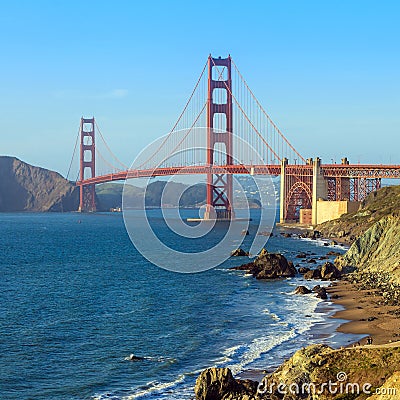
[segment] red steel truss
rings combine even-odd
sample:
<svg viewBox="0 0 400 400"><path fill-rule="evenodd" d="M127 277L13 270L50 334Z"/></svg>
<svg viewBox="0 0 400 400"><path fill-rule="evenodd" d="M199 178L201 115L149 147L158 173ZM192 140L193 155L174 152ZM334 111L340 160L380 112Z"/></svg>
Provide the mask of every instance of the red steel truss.
<svg viewBox="0 0 400 400"><path fill-rule="evenodd" d="M284 219L288 221L295 221L299 220L299 213L301 208L311 209L312 205L312 194L313 172L313 168L311 164L303 165L285 165L285 177L284 194L280 194L284 196Z"/></svg>

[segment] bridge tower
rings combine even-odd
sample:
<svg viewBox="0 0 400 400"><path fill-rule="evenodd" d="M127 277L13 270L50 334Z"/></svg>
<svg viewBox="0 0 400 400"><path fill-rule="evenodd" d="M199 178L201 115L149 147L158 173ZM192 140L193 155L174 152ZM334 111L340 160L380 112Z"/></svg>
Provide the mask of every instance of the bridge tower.
<svg viewBox="0 0 400 400"><path fill-rule="evenodd" d="M232 150L232 132L233 128L232 95L231 57L225 58L212 58L210 54L208 61L208 87L207 110L207 164L211 166L215 165L216 145L223 144L225 155L225 159L222 164L229 165L233 165ZM233 183L231 174L219 174L207 173L207 187L206 208L204 219L210 219L229 220L235 217L232 204ZM220 96L225 99L224 103L217 101L216 90L224 91L225 96ZM218 154L221 155L221 146L219 146ZM222 130L217 125L224 126ZM225 75L227 79L223 79Z"/></svg>
<svg viewBox="0 0 400 400"><path fill-rule="evenodd" d="M86 179L96 177L95 166L95 121L94 117L90 119L81 118L80 131L80 182L82 182ZM79 212L92 212L96 211L95 190L95 184L85 185L80 184L80 193ZM89 175L85 176L85 171L89 171Z"/></svg>

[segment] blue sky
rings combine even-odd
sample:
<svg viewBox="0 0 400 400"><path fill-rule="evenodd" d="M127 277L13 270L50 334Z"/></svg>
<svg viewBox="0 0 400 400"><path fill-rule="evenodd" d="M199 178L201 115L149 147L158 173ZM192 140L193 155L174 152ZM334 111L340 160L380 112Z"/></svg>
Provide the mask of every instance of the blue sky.
<svg viewBox="0 0 400 400"><path fill-rule="evenodd" d="M71 156L80 117L94 115L115 154L128 164L144 146L169 130L179 115L209 54L225 56L230 53L255 94L276 123L300 152L307 157L321 156L325 162L347 155L352 162L400 163L400 23L400 4L396 1L211 1L147 1L39 1L2 1L0 19L0 116L1 154L14 155L28 162L66 173Z"/></svg>

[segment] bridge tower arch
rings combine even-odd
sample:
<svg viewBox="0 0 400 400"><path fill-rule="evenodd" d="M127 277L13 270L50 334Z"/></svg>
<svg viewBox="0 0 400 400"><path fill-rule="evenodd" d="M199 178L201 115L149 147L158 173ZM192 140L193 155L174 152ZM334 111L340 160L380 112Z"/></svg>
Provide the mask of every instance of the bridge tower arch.
<svg viewBox="0 0 400 400"><path fill-rule="evenodd" d="M224 144L226 157L224 165L233 165L232 148L233 117L232 108L232 86L231 63L231 57L225 58L214 58L210 55L208 59L208 87L207 110L207 163L211 168L215 163L215 154L218 144ZM233 185L232 175L227 173L217 174L207 173L207 182L206 208L204 219L225 219L229 220L235 217L232 203ZM225 91L225 103L215 102L214 90ZM217 121L223 119L224 131L218 130ZM226 70L226 74L222 73Z"/></svg>
<svg viewBox="0 0 400 400"><path fill-rule="evenodd" d="M94 117L89 119L81 117L80 127L80 181L81 183L86 179L96 177L95 136L95 121ZM94 184L84 185L80 184L79 211L82 212L92 212L96 211L96 203L95 186Z"/></svg>

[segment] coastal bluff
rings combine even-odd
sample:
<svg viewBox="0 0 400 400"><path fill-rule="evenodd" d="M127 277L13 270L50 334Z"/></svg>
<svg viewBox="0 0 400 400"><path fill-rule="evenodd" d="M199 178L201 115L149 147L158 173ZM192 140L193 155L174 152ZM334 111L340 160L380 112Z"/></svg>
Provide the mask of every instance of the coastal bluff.
<svg viewBox="0 0 400 400"><path fill-rule="evenodd" d="M202 372L197 379L195 387L196 400L276 400L317 399L321 400L340 399L378 399L382 397L375 395L377 388L385 387L400 393L399 373L397 371L400 360L400 344L397 342L389 345L371 346L360 346L335 350L325 345L319 344L309 346L299 350L272 373L265 376L261 382L235 380L228 368L211 368ZM333 389L329 389L329 381Z"/></svg>
<svg viewBox="0 0 400 400"><path fill-rule="evenodd" d="M64 178L57 172L31 165L22 161L15 157L5 156L0 156L0 212L9 212L30 211L34 212L57 211L76 211L78 207L79 195L78 189L75 185Z"/></svg>
<svg viewBox="0 0 400 400"><path fill-rule="evenodd" d="M400 285L400 213L395 213L384 217L375 223L351 245L350 249L342 256L339 256L334 263L341 268L351 267L355 268L358 274L378 274L388 276L390 281L396 285Z"/></svg>
<svg viewBox="0 0 400 400"><path fill-rule="evenodd" d="M388 186L370 194L364 201L358 211L342 215L340 218L320 224L315 228L326 238L338 238L348 243L353 243L356 239L360 237L371 227L384 218L397 213L400 209L400 186Z"/></svg>

